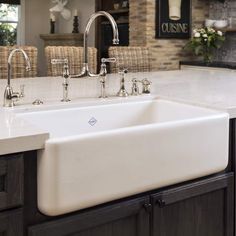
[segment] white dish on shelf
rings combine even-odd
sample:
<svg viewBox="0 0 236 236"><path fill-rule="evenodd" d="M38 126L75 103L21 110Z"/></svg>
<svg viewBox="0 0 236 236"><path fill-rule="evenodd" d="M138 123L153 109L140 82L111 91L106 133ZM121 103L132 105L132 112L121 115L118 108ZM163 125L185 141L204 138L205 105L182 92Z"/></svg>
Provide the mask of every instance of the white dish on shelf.
<svg viewBox="0 0 236 236"><path fill-rule="evenodd" d="M209 19L205 19L205 26L208 27L213 27L216 21L217 20Z"/></svg>
<svg viewBox="0 0 236 236"><path fill-rule="evenodd" d="M214 27L217 29L222 29L227 27L228 25L228 20L226 19L222 20L216 20L214 24Z"/></svg>

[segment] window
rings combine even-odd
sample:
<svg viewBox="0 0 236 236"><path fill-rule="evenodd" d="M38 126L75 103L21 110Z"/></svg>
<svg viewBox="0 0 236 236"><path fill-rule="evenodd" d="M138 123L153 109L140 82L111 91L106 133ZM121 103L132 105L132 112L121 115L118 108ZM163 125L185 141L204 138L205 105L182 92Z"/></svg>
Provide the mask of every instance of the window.
<svg viewBox="0 0 236 236"><path fill-rule="evenodd" d="M1 3L0 6L0 45L6 46L9 45L13 45L17 44L17 31L19 16L19 5L17 5Z"/></svg>

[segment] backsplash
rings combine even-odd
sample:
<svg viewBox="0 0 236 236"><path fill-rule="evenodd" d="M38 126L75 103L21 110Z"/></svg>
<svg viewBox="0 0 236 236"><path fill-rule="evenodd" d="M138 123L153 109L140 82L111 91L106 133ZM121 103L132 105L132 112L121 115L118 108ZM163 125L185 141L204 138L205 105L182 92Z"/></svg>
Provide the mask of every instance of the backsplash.
<svg viewBox="0 0 236 236"><path fill-rule="evenodd" d="M236 0L226 0L224 3L216 2L216 0L210 0L209 13L209 18L212 19L220 19L234 17L236 18ZM236 60L236 32L231 32L226 34L226 40L222 48L216 52L214 60L218 61L231 62L235 62Z"/></svg>
<svg viewBox="0 0 236 236"><path fill-rule="evenodd" d="M179 61L188 59L193 60L187 52L183 50L183 48L187 42L187 40L179 39L156 39L155 36L156 31L155 27L156 11L156 0L129 0L130 8L130 46L146 46L151 48L152 66L152 70L171 70L179 68ZM209 0L192 0L192 21L193 27L199 27L203 25L204 20L208 17L209 11Z"/></svg>

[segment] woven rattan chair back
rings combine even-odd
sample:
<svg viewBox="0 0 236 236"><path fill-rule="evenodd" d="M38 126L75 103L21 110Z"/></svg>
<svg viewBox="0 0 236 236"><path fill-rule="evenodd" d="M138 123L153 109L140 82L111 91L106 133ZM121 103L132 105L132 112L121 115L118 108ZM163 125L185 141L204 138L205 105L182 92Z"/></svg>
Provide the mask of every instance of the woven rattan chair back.
<svg viewBox="0 0 236 236"><path fill-rule="evenodd" d="M12 70L12 78L21 78L36 77L37 75L37 63L38 51L36 47L30 46L12 46L14 47L6 46L0 46L0 79L6 79L8 70L7 67L7 63L8 57L11 51L15 48L20 48L24 50L28 56L30 60L31 65L31 69L30 71L26 71L26 67L25 60L21 52L15 53L12 58L11 68Z"/></svg>
<svg viewBox="0 0 236 236"><path fill-rule="evenodd" d="M129 72L146 72L151 71L150 58L149 49L146 47L132 47L122 46L120 47L110 47L109 50L109 57L113 57L117 59L117 63L111 63L110 68L112 73L117 73L119 70L124 69L128 69Z"/></svg>
<svg viewBox="0 0 236 236"><path fill-rule="evenodd" d="M45 48L45 54L47 62L47 75L50 76L61 76L63 71L63 66L61 65L56 64L51 64L51 59L68 59L69 65L70 75L75 75L81 73L81 71L83 63L83 47L65 46L49 46ZM98 49L90 47L92 48L88 48L88 57L90 67L90 71L95 74L97 70L97 50Z"/></svg>

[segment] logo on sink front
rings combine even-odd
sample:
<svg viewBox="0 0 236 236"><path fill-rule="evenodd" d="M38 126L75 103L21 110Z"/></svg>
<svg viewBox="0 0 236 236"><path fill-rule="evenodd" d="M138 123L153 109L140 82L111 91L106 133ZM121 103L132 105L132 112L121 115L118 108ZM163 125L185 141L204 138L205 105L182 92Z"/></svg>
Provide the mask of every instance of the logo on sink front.
<svg viewBox="0 0 236 236"><path fill-rule="evenodd" d="M98 121L93 117L87 122L92 126L94 126Z"/></svg>

